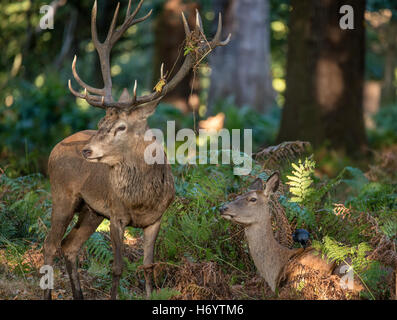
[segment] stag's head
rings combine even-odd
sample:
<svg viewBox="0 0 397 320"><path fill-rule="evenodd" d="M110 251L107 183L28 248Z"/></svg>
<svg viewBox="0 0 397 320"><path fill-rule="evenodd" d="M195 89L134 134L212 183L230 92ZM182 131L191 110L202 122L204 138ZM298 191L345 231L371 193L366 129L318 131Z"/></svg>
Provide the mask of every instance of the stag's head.
<svg viewBox="0 0 397 320"><path fill-rule="evenodd" d="M221 41L222 25L221 13L219 15L218 28L213 40L208 41L204 33L200 14L196 12L196 27L191 31L183 13L182 18L186 36L185 43L190 49L180 69L173 75L164 74L164 64L161 64L159 85L155 87L155 91L146 95L137 97L137 81L135 81L131 96L126 88L117 102L112 97L112 83L110 61L110 51L126 30L132 26L147 19L151 15L152 11L140 18L135 19L144 1L140 1L135 10L131 13L131 0L129 0L125 19L121 26L115 29L120 5L118 2L106 39L103 43L98 40L96 21L97 11L97 2L95 1L92 11L91 24L92 41L98 53L104 85L104 88L94 88L85 83L79 76L76 70L77 56L73 59L72 68L74 78L84 90L83 93L74 90L69 79L69 89L76 97L84 99L92 106L107 109L106 116L100 121L97 132L83 149L83 156L90 161L101 162L111 165L120 162L129 146L142 140L145 132L148 128L147 119L155 110L162 97L168 92L175 88L178 83L185 77L192 68L196 67L205 56L217 46L225 46L230 40L230 33L225 41Z"/></svg>
<svg viewBox="0 0 397 320"><path fill-rule="evenodd" d="M130 150L133 153L141 153L136 149L142 146L144 134L148 128L147 119L155 110L159 100L157 100L146 103L143 107L133 109L129 111L112 108L108 108L106 112L106 116L102 118L98 125L98 130L87 145L85 145L82 151L83 156L87 161L94 162L100 162L113 166L125 160L126 154L126 150Z"/></svg>
<svg viewBox="0 0 397 320"><path fill-rule="evenodd" d="M222 217L235 223L247 226L259 223L265 218L264 215L270 207L271 195L278 190L280 180L280 176L278 172L274 172L268 179L264 186L262 179L257 178L250 187L248 192L238 197L233 201L221 207L220 212Z"/></svg>

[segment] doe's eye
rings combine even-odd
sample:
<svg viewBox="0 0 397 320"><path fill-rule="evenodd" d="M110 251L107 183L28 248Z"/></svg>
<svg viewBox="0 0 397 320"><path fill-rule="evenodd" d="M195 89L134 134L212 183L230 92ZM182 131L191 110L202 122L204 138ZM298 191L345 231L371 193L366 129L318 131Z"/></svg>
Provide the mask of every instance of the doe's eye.
<svg viewBox="0 0 397 320"><path fill-rule="evenodd" d="M258 200L255 198L250 198L249 201L251 202L255 202Z"/></svg>

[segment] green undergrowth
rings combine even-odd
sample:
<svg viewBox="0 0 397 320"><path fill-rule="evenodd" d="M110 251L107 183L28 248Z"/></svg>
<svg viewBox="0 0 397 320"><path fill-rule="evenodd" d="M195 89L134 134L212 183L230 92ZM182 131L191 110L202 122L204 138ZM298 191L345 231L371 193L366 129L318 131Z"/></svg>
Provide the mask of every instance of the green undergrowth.
<svg viewBox="0 0 397 320"><path fill-rule="evenodd" d="M304 163L300 161L292 165L290 174L286 174L286 183L292 186L287 194L280 197L280 201L285 208L288 219L296 228L305 228L310 232L313 245L317 249L330 260L339 263L346 263L358 278L363 282L366 290L360 294L363 298L376 299L388 297L390 293L385 287L385 270L389 267L367 257L374 248L374 239L384 236L391 241L395 241L397 230L397 185L369 181L364 173L357 168L345 167L334 179L320 179L315 176L315 163L307 159ZM377 235L372 229L375 223L378 228ZM368 215L373 221L369 221Z"/></svg>
<svg viewBox="0 0 397 320"><path fill-rule="evenodd" d="M382 263L367 259L368 252L374 249L371 243L371 237L366 231L370 226L365 223L357 223L361 214L368 213L377 221L380 231L391 240L397 231L397 185L369 181L361 170L347 166L334 178L318 178L315 173L316 163L310 158L294 162L281 171L285 191L280 197L280 202L285 208L287 217L294 228L305 228L311 233L312 245L334 262L347 261L367 287L361 298L370 299L386 299L390 297L385 280L385 267ZM215 262L228 277L229 285L242 284L254 276L256 271L248 252L248 248L241 228L221 218L219 214L219 207L245 191L251 182L258 176L265 180L271 172L263 171L260 164L254 162L250 176L237 176L233 174L233 167L226 165L173 165L173 172L175 179L176 199L164 214L156 248L156 261L171 266L180 266L189 261L189 263ZM34 246L40 249L50 225L51 207L50 187L47 177L37 174L13 178L4 173L0 178L0 249L8 264L15 267L11 269L4 266L4 261L0 259L0 268L18 277L25 277L34 268L25 261L26 252ZM113 258L109 235L109 222L105 220L84 246L84 258L80 267L92 278L92 287L107 293L111 286L111 266ZM138 254L129 259L125 258L125 267L120 287L120 298L125 299L144 299L142 262L142 255ZM175 289L167 286L167 273L159 275L157 281L158 289L152 295L152 299L168 299L179 294ZM139 239L142 235L142 230L128 228L128 238ZM337 211L342 205L348 212Z"/></svg>

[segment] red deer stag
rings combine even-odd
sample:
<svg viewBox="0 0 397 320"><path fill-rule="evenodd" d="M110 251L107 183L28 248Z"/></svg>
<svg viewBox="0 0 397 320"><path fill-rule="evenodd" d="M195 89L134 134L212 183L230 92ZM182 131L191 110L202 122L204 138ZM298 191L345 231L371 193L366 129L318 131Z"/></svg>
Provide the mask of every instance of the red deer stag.
<svg viewBox="0 0 397 320"><path fill-rule="evenodd" d="M220 13L218 28L213 40L208 42L203 32L201 17L197 11L195 28L191 31L182 12L182 17L186 35L186 42L195 49L187 54L182 66L176 73L162 88L147 95L136 97L137 81L131 96L125 88L118 101L113 100L110 60L111 48L128 28L147 19L152 11L140 18L135 19L143 3L141 0L134 12L130 14L131 4L130 0L124 22L119 28L115 29L120 4L117 5L106 39L101 43L98 38L96 25L97 5L96 0L92 9L91 26L92 39L99 56L104 87L100 89L92 87L81 80L76 70L76 56L73 61L72 69L75 80L85 89L83 94L73 89L69 79L69 88L72 94L87 101L92 106L106 109L106 116L99 122L97 131L89 130L76 133L57 144L51 152L48 166L52 193L53 205L51 220L51 228L44 244L44 263L52 267L58 248L63 253L71 284L74 299L83 299L77 268L77 255L80 248L105 218L110 220L110 233L114 257L113 264L113 278L111 292L111 299L116 299L122 270L122 251L125 226L144 228L144 258L143 262L147 296L151 295L151 268L153 264L154 245L159 230L161 217L174 198L174 183L169 163L148 165L144 160L144 150L152 141L144 141L144 134L148 129L147 119L155 110L162 97L171 90L215 47L227 45L231 36L221 42L221 17ZM64 238L65 233L75 214L78 213L78 221L68 235ZM51 290L46 289L43 297L51 300ZM164 78L162 65L160 78Z"/></svg>

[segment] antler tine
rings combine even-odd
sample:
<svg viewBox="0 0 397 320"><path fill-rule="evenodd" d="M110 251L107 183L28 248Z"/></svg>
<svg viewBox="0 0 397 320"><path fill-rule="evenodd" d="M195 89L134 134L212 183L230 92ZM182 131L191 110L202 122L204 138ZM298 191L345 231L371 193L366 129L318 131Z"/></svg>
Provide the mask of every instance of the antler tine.
<svg viewBox="0 0 397 320"><path fill-rule="evenodd" d="M164 77L164 71L163 73L164 69L164 63L162 63L161 65L160 72L160 76L162 80Z"/></svg>
<svg viewBox="0 0 397 320"><path fill-rule="evenodd" d="M221 13L219 13L218 20L218 25L216 33L212 41L211 40L211 45L216 46L224 46L228 44L230 40L231 36L230 32L226 40L222 41L219 39L221 39L222 29L222 17Z"/></svg>
<svg viewBox="0 0 397 320"><path fill-rule="evenodd" d="M115 27L117 20L118 15L120 6L120 2L118 2L114 15L112 20L111 25L109 29L107 37L105 41L105 43L109 43L111 41Z"/></svg>
<svg viewBox="0 0 397 320"><path fill-rule="evenodd" d="M79 76L76 70L76 67L77 57L75 54L72 64L72 72L75 79L79 84L81 86L90 92L99 95L103 95L104 93L104 91L105 90L92 87L85 83Z"/></svg>
<svg viewBox="0 0 397 320"><path fill-rule="evenodd" d="M131 4L131 0L129 0L127 9L126 14L124 21L124 22L129 18L130 14Z"/></svg>
<svg viewBox="0 0 397 320"><path fill-rule="evenodd" d="M82 94L74 90L71 84L71 80L69 78L68 82L68 86L70 91L73 95L77 97L85 100L90 104L94 106L99 107L104 109L105 108L103 104L104 97L102 96L94 96L87 94L87 90L85 87L84 94Z"/></svg>
<svg viewBox="0 0 397 320"><path fill-rule="evenodd" d="M203 28L202 20L200 15L197 9L196 10L196 29L197 29L202 32L204 31Z"/></svg>
<svg viewBox="0 0 397 320"><path fill-rule="evenodd" d="M130 26L131 26L135 24L143 21L149 18L153 11L152 8L145 16L140 18L133 21L134 22L129 25Z"/></svg>
<svg viewBox="0 0 397 320"><path fill-rule="evenodd" d="M127 9L126 17L123 23L116 31L110 40L110 43L112 47L116 41L117 42L118 40L121 36L127 29L133 25L141 22L149 18L152 13L152 9L143 17L139 18L135 20L134 19L137 14L142 6L143 2L143 0L141 0L136 8L132 14L130 16L129 13L130 7L128 8ZM130 2L129 1L129 6L130 6Z"/></svg>
<svg viewBox="0 0 397 320"><path fill-rule="evenodd" d="M218 25L216 33L213 40L214 42L217 41L217 42L221 40L220 39L222 31L222 16L220 12L219 11L218 20Z"/></svg>
<svg viewBox="0 0 397 320"><path fill-rule="evenodd" d="M230 41L231 37L231 33L229 33L227 38L223 41L221 41L217 44L220 46L226 46Z"/></svg>
<svg viewBox="0 0 397 320"><path fill-rule="evenodd" d="M190 29L184 14L182 11L181 13L183 21L184 28L186 36L186 37L190 36Z"/></svg>
<svg viewBox="0 0 397 320"><path fill-rule="evenodd" d="M137 80L135 80L133 91L133 93L132 102L135 103L137 98Z"/></svg>
<svg viewBox="0 0 397 320"><path fill-rule="evenodd" d="M128 16L131 17L133 20L141 8L144 0L141 0L138 4L136 8L132 14L130 15L132 16ZM129 12L127 9L127 14L129 14Z"/></svg>
<svg viewBox="0 0 397 320"><path fill-rule="evenodd" d="M98 39L97 28L96 24L97 12L97 0L95 0L92 10L91 19L91 32L92 38L94 45L97 49L100 47L100 43Z"/></svg>

